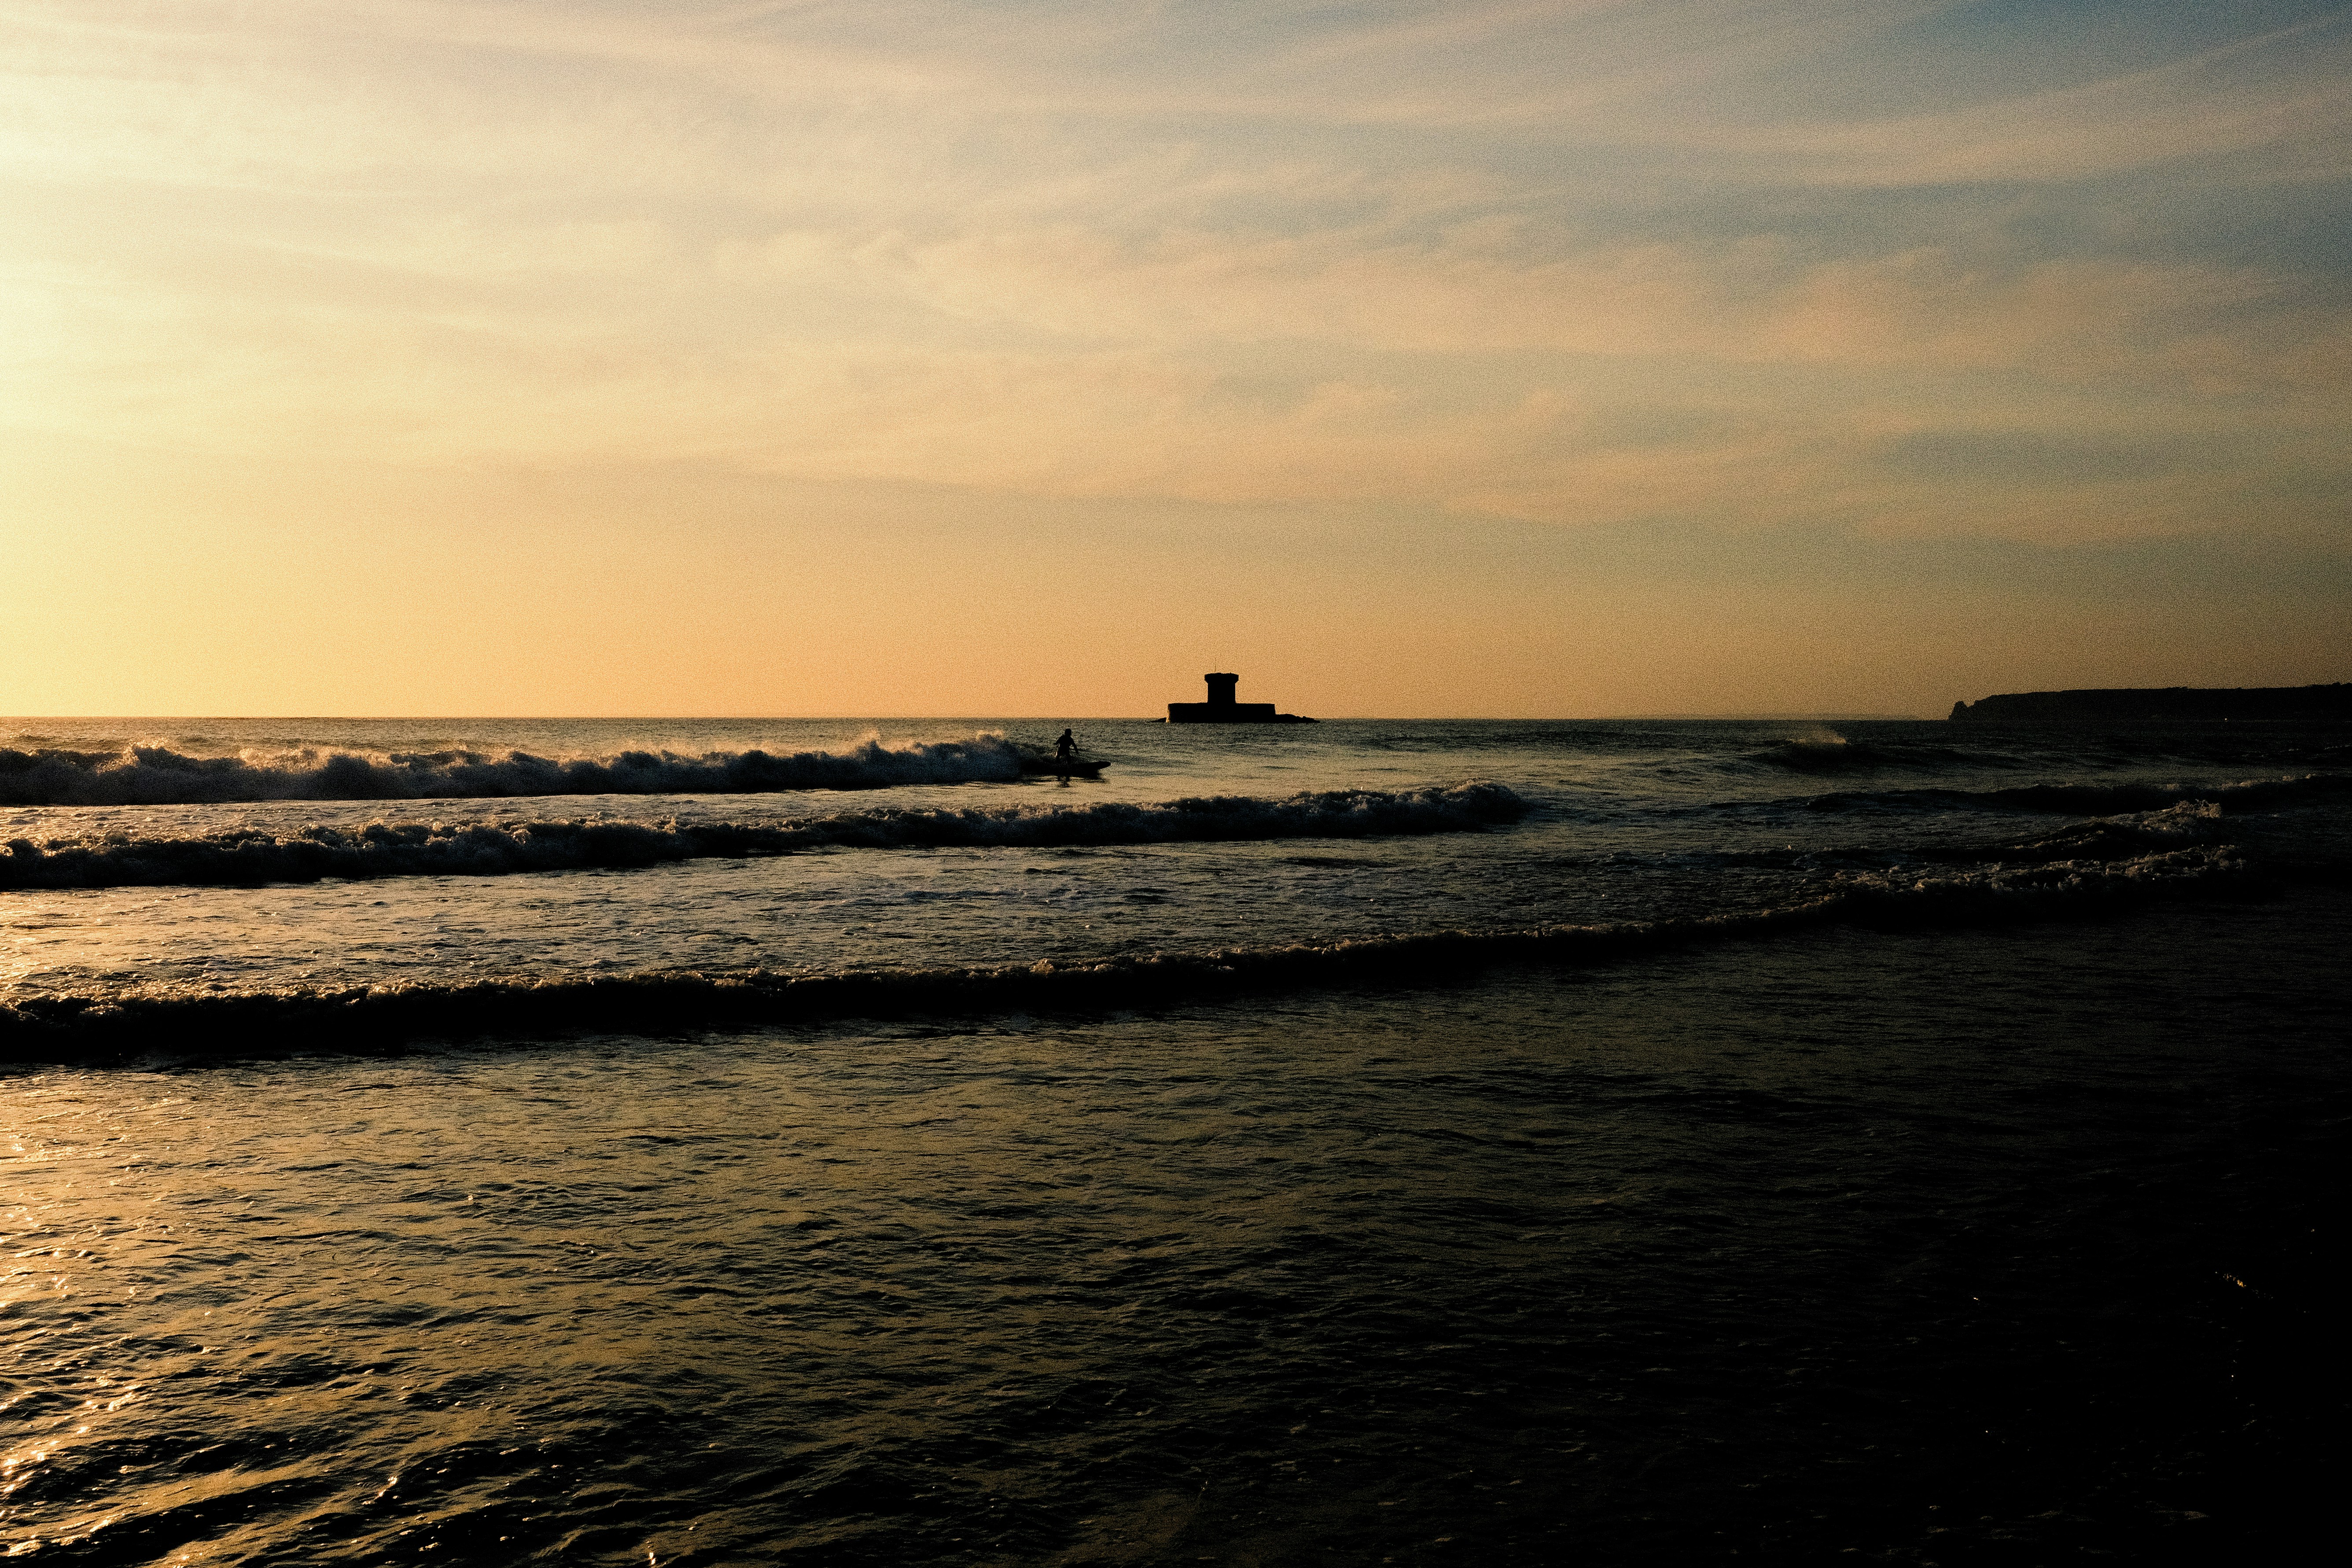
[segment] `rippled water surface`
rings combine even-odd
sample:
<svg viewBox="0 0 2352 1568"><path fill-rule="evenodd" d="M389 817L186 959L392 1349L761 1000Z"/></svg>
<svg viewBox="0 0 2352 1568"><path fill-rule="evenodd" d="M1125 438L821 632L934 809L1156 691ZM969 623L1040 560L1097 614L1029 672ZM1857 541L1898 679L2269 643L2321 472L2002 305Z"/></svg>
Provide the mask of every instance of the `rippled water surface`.
<svg viewBox="0 0 2352 1568"><path fill-rule="evenodd" d="M415 784L394 761L425 754L609 761L617 756L856 758L880 742L881 778L929 767L960 782L744 794L320 799L0 807L0 995L73 997L578 977L641 971L1018 965L1229 947L1257 949L1427 931L1707 917L1786 907L1854 890L1969 894L2015 888L2052 860L2107 887L2228 875L2252 847L2279 860L2345 856L2352 768L2340 731L2275 727L2153 727L2116 733L1949 725L1351 723L1267 728L1106 722L1084 727L1099 779L993 778L997 745L1043 753L1051 726L948 722L669 725L527 722L490 734L393 721L308 724L278 720L147 735L121 721L24 729L0 752L0 783L23 798L58 783L27 757L115 758L68 779L206 780L153 763L155 755L236 763L236 780L320 781L335 757L383 770L383 788ZM496 858L383 864L357 880L305 869L322 836L362 834L372 823L415 835L472 829L501 847ZM1522 820L1429 821L1415 834L1373 831L1364 795L1399 805L1468 784L1519 802ZM1055 824L1132 805L1173 816L1166 803L1192 803L1192 842L1165 842L1151 826L1055 836ZM809 852L709 847L681 860L635 858L653 838L717 825ZM548 826L614 837L601 862ZM1282 813L1318 817L1299 834L1265 837Z"/></svg>
<svg viewBox="0 0 2352 1568"><path fill-rule="evenodd" d="M0 1542L61 1563L1240 1563L2135 1560L2270 1550L2314 1496L2343 1383L2321 1260L2333 1255L2347 1096L2341 746L2325 731L1964 731L1962 726L1363 725L1248 732L1079 726L1104 775L740 794L7 805L0 900L5 922ZM851 752L861 726L216 726L201 733L47 721L0 748L238 757L246 772L453 749L564 757ZM953 813L971 842L868 841L667 861L530 866L530 821L782 826L871 813ZM481 871L274 881L166 845L236 840L269 869L322 832L434 821L508 834ZM1214 798L1206 838L1007 844L1004 821ZM1477 821L1412 817L1397 798L1470 782L1507 790L1522 806ZM599 977L650 971L678 1016L598 1027ZM101 865L111 885L6 886L7 871ZM882 726L882 744L956 742L990 725ZM808 980L862 974L853 1003Z"/></svg>

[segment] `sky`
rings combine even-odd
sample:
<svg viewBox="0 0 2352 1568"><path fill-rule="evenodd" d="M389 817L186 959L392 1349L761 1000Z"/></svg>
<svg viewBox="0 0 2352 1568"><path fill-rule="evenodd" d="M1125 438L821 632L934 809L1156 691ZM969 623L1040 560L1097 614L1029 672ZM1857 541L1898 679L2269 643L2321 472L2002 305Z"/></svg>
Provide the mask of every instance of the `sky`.
<svg viewBox="0 0 2352 1568"><path fill-rule="evenodd" d="M1148 715L1234 669L1244 698L1329 717L1942 712L1990 692L2080 686L2301 684L2352 678L2352 7L2288 3L1382 0L0 0L0 711L16 714Z"/></svg>

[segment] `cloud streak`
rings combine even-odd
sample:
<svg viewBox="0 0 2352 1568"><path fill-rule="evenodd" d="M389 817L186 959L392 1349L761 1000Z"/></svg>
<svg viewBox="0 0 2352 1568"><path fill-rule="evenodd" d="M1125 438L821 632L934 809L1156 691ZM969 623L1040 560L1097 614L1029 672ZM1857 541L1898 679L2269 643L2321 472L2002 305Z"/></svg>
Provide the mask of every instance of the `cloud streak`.
<svg viewBox="0 0 2352 1568"><path fill-rule="evenodd" d="M269 5L0 0L0 188L19 217L0 247L0 289L16 373L0 393L0 425L161 450L473 470L695 464L808 481L908 483L992 497L1339 507L1426 519L2003 537L2045 542L2242 534L2345 549L2352 283L2339 244L2352 170L2352 15L2275 5L2125 58L2042 50L1985 20L2001 8L1927 3L1075 4L347 0ZM2158 5L2107 18L2154 34L2189 13Z"/></svg>

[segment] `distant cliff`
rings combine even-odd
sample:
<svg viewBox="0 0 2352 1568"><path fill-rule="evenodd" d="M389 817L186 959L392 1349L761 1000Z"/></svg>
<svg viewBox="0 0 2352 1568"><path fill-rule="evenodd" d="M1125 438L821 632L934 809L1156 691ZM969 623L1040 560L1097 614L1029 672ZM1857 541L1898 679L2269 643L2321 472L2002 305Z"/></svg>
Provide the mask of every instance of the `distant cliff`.
<svg viewBox="0 0 2352 1568"><path fill-rule="evenodd" d="M2194 720L2352 721L2352 684L2340 683L2294 688L2235 689L2100 689L1992 695L1974 703L1957 702L1948 717L1954 721L2100 721Z"/></svg>

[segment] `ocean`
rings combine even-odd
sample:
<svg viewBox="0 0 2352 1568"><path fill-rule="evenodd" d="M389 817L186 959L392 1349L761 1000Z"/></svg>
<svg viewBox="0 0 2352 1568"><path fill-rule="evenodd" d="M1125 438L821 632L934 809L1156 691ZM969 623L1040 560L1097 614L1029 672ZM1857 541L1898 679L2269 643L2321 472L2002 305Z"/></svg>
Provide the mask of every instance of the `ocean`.
<svg viewBox="0 0 2352 1568"><path fill-rule="evenodd" d="M2344 1359L2328 1267L2339 1249L2352 947L2352 739L2344 730L2274 724L1334 721L1302 726L1179 726L1129 721L0 721L0 1550L69 1563L1920 1563L2222 1559L2285 1546L2327 1498L2340 1448ZM1078 776L1059 776L1052 738L1074 722Z"/></svg>

